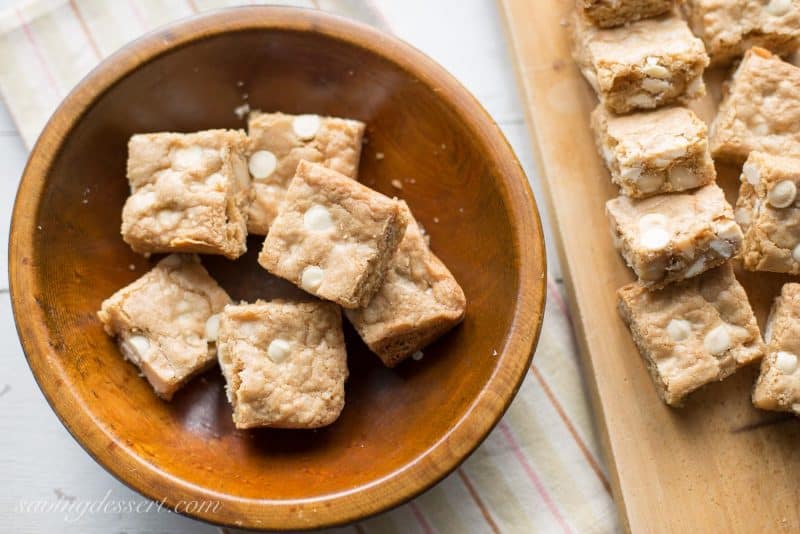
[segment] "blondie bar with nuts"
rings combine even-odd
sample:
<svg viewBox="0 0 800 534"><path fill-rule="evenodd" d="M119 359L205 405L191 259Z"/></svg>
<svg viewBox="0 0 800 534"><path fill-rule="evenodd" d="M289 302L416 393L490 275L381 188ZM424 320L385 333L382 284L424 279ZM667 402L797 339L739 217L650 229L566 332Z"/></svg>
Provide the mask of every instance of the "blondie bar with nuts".
<svg viewBox="0 0 800 534"><path fill-rule="evenodd" d="M798 358L800 354L800 283L786 283L782 288L781 293L775 300L767 322L765 332L766 352L761 365L761 372L754 389L752 398L755 406L764 410L787 411L800 415L800 371L798 367Z"/></svg>
<svg viewBox="0 0 800 534"><path fill-rule="evenodd" d="M132 193L123 207L121 232L124 240L137 252L146 254L161 252L188 252L223 255L234 260L246 251L246 220L250 194L250 183L245 156L247 148L247 138L244 132L231 130L210 130L194 133L162 133L138 134L131 137L128 147L127 174Z"/></svg>
<svg viewBox="0 0 800 534"><path fill-rule="evenodd" d="M671 283L696 276L727 261L738 253L741 245L742 233L733 216L733 210L726 200L723 191L714 183L690 192L661 195L641 200L636 200L623 196L608 201L606 205L615 245L629 266L633 269L643 286L650 288L659 288Z"/></svg>
<svg viewBox="0 0 800 534"><path fill-rule="evenodd" d="M736 206L735 216L744 233L741 255L745 268L755 271L767 271L800 274L800 198L797 193L800 186L800 159L772 155L760 152L751 152L742 169L740 191Z"/></svg>
<svg viewBox="0 0 800 534"><path fill-rule="evenodd" d="M216 364L216 346L219 314L230 301L228 295L205 270L196 255L172 254L163 259L150 271L103 302L98 315L107 333L116 338L123 356L139 368L160 397L170 400L176 391L193 376Z"/></svg>
<svg viewBox="0 0 800 534"><path fill-rule="evenodd" d="M286 196L277 217L271 225L258 260L261 266L275 275L284 278L317 297L335 302L346 308L359 308L367 305L382 283L387 266L403 236L407 224L398 201L387 197L323 165L301 161L287 191Z"/></svg>
<svg viewBox="0 0 800 534"><path fill-rule="evenodd" d="M344 386L348 373L346 352L339 307L331 303L318 301L296 302L278 300L268 302L260 301L226 306L219 323L219 362L227 383L226 389L228 398L233 408L233 420L236 427L242 429L257 427L296 428L317 428L331 424L338 418L344 406Z"/></svg>
<svg viewBox="0 0 800 534"><path fill-rule="evenodd" d="M620 116L612 114L600 104L592 114L592 124L598 149L611 173L612 181L619 186L623 194L635 198L642 198L660 193L675 192L695 188L713 182L717 176L708 148L707 129L705 123L686 107L672 107Z"/></svg>
<svg viewBox="0 0 800 534"><path fill-rule="evenodd" d="M346 315L370 349L379 356L385 365L392 367L430 343L460 322L464 317L466 302L463 291L451 273L431 250L418 224L414 219L406 203L401 201L402 211L409 222L403 238L389 263L383 283L366 307L344 311Z"/></svg>
<svg viewBox="0 0 800 534"><path fill-rule="evenodd" d="M635 343L648 368L659 395L669 405L679 407L686 395L706 384L724 379L741 367L759 359L764 354L764 346L753 312L743 288L735 278L731 264L727 264L684 281L653 292L637 281L618 290L618 309L623 319L630 329Z"/></svg>
<svg viewBox="0 0 800 534"><path fill-rule="evenodd" d="M733 76L710 129L710 144L712 156L741 164L753 150L781 155L800 157L800 100L796 97L800 89L800 69L762 48L752 48L747 52Z"/></svg>
<svg viewBox="0 0 800 534"><path fill-rule="evenodd" d="M360 156L365 125L360 121L314 115L292 115L280 113L264 113L256 111L250 113L248 120L249 152L249 171L252 178L253 199L248 212L248 233L266 236L270 223L275 219L289 183L294 175L300 160L319 163L353 179L357 179Z"/></svg>
<svg viewBox="0 0 800 534"><path fill-rule="evenodd" d="M685 21L673 14L632 23L618 28L602 29L593 26L581 14L577 13L573 19L573 54L584 76L594 89L603 105L613 112L621 114L636 110L651 109L669 104L686 102L706 94L702 74L709 61L702 42L692 35Z"/></svg>
<svg viewBox="0 0 800 534"><path fill-rule="evenodd" d="M786 55L796 50L800 41L800 1L796 0L682 0L681 6L693 32L703 40L713 65L725 64L742 55L753 46L763 47L779 55Z"/></svg>

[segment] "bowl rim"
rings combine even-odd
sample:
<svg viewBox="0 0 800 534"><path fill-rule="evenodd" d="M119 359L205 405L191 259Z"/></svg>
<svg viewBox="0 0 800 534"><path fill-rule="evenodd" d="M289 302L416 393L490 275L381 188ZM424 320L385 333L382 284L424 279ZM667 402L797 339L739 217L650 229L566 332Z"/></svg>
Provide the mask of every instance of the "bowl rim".
<svg viewBox="0 0 800 534"><path fill-rule="evenodd" d="M251 6L217 10L170 23L135 40L101 62L65 98L49 120L31 152L17 192L12 215L8 257L11 302L17 330L29 366L46 400L71 435L97 463L127 486L173 510L180 501L220 501L219 509L177 513L215 524L239 528L297 530L342 525L389 510L421 494L454 470L478 447L501 418L515 396L530 367L543 323L547 269L543 233L538 209L525 173L499 127L473 96L456 79L425 54L397 38L366 25L317 10L277 6ZM69 394L58 365L49 365L59 359L56 350L48 344L49 335L44 320L46 313L36 302L36 266L32 261L36 231L36 216L47 176L69 134L93 105L114 85L140 67L173 50L219 35L257 30L314 33L343 42L383 58L443 95L445 100L495 157L500 194L509 212L518 269L515 309L506 339L492 374L465 412L444 435L418 457L381 478L347 491L306 499L282 500L252 499L223 494L185 481L158 469L102 428L77 396Z"/></svg>

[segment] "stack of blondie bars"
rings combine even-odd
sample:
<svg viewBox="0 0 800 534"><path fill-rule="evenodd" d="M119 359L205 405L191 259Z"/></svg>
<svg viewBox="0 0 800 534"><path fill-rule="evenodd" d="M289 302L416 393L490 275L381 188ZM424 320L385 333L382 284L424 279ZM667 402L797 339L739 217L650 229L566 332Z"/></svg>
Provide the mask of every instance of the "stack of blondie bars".
<svg viewBox="0 0 800 534"><path fill-rule="evenodd" d="M344 406L344 387L348 372L341 309L367 345L391 368L418 351L463 320L466 302L462 288L430 248L427 238L405 202L378 193L356 181L365 125L357 120L253 111L248 117L248 131L212 130L190 133L134 134L129 143L127 174L131 191L122 211L122 238L140 254L169 253L153 269L103 302L98 315L108 334L116 338L122 355L139 368L159 396L168 401L185 382L218 363L223 373L236 427L318 428L336 421ZM233 303L224 289L205 271L198 254L216 254L235 260L245 253L247 234L267 235L257 261L267 272L292 282L307 293L307 298Z"/></svg>
<svg viewBox="0 0 800 534"><path fill-rule="evenodd" d="M600 101L590 118L598 149L621 195L605 203L614 245L639 280L618 290L618 307L649 370L661 398L669 405L679 406L688 394L710 382L724 379L743 366L762 360L761 375L754 389L753 402L759 408L800 413L800 284L787 283L775 302L763 339L747 296L734 273L734 263L748 270L800 274L800 69L780 57L794 52L800 43L800 2L789 0L683 0L678 7L669 0L579 0L572 24L575 60ZM740 58L710 129L687 105L706 92L702 74L709 64L724 68ZM735 211L716 182L715 160L742 166L740 191Z"/></svg>

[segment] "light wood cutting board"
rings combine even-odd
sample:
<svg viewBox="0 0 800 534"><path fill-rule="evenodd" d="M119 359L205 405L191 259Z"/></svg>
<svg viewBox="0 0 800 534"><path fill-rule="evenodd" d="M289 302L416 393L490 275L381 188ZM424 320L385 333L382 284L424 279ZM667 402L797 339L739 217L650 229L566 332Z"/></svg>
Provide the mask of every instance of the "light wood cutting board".
<svg viewBox="0 0 800 534"><path fill-rule="evenodd" d="M615 290L634 278L613 248L603 205L618 193L595 149L588 117L597 100L572 60L566 22L574 6L574 0L499 0L505 19L550 212L592 402L612 480L613 492L624 527L634 532L800 532L800 421L789 415L757 411L750 403L750 393L757 371L757 365L693 394L682 409L670 409L659 400L644 364L616 310ZM788 276L737 272L747 291L762 327L771 302ZM706 121L713 117L725 71L708 72L709 95L692 106ZM736 201L739 169L718 164L719 180L732 203Z"/></svg>

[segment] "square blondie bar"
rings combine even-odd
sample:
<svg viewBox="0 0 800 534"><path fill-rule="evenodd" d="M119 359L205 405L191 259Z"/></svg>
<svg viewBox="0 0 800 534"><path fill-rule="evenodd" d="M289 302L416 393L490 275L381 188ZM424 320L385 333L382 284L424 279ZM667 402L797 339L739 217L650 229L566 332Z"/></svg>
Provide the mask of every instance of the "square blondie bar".
<svg viewBox="0 0 800 534"><path fill-rule="evenodd" d="M223 255L234 260L246 251L246 220L250 194L250 181L246 162L247 138L243 132L230 130L209 130L190 134L174 133L137 134L131 137L128 147L127 174L132 193L123 207L121 232L124 240L137 252L145 254L163 252L188 252Z"/></svg>
<svg viewBox="0 0 800 534"><path fill-rule="evenodd" d="M600 100L610 111L621 114L636 110L652 109L668 104L683 103L706 94L702 74L709 61L702 42L693 36L686 23L675 14L635 22L618 28L600 29L592 25L579 13L573 19L574 45L573 54L582 72L597 94Z"/></svg>
<svg viewBox="0 0 800 534"><path fill-rule="evenodd" d="M280 113L264 113L256 111L250 113L248 120L248 134L250 141L249 171L252 178L253 199L248 214L248 233L266 236L270 223L275 219L289 183L294 175L300 160L319 163L353 179L357 178L362 143L365 127L364 123L354 120L314 115L291 115Z"/></svg>
<svg viewBox="0 0 800 534"><path fill-rule="evenodd" d="M242 429L257 427L296 428L317 428L331 424L338 418L344 406L344 386L348 373L346 352L339 308L331 303L318 301L306 302L275 301L226 306L219 327L219 362L227 383L226 391L233 408L233 420L236 427Z"/></svg>
<svg viewBox="0 0 800 534"><path fill-rule="evenodd" d="M389 263L383 283L366 307L344 311L347 317L372 351L379 356L385 365L393 367L458 324L464 317L466 302L463 291L451 273L431 250L420 228L405 202L401 201L402 211L409 222L403 238Z"/></svg>
<svg viewBox="0 0 800 534"><path fill-rule="evenodd" d="M753 312L743 288L736 279L730 262L725 265L659 291L651 291L639 282L628 285L618 290L618 308L621 316L630 329L635 343L648 368L659 395L668 405L679 406L688 394L706 384L724 379L741 367L757 360L763 355L764 346Z"/></svg>
<svg viewBox="0 0 800 534"><path fill-rule="evenodd" d="M763 47L779 55L786 55L796 50L800 41L800 3L796 0L683 0L681 6L693 32L703 40L713 65L725 64L742 55L753 46Z"/></svg>
<svg viewBox="0 0 800 534"><path fill-rule="evenodd" d="M170 400L176 391L192 377L215 364L217 332L219 314L230 301L229 296L204 269L196 255L184 255L172 254L163 259L150 271L103 302L98 315L107 333L116 338L123 356L139 368L160 397Z"/></svg>
<svg viewBox="0 0 800 534"><path fill-rule="evenodd" d="M695 188L713 182L717 175L709 152L706 125L688 108L672 107L620 116L612 114L600 104L592 114L592 124L597 146L611 173L612 181L619 186L623 194L635 198L643 198L661 193L674 192Z"/></svg>
<svg viewBox="0 0 800 534"><path fill-rule="evenodd" d="M741 245L742 233L733 216L733 210L726 200L723 192L718 186L711 184L690 192L656 196L641 200L636 200L623 196L607 201L606 208L610 221L615 246L628 264L634 271L643 285L651 289L663 287L667 284L696 276L705 271L721 264L737 254Z"/></svg>
<svg viewBox="0 0 800 534"><path fill-rule="evenodd" d="M743 166L740 191L736 206L736 218L744 233L741 255L745 268L754 271L767 271L800 274L800 199L797 192L800 187L800 159L769 155L761 152L752 152Z"/></svg>
<svg viewBox="0 0 800 534"><path fill-rule="evenodd" d="M407 224L399 203L323 165L301 161L290 184L279 214L271 226L258 259L260 265L273 274L286 279L315 296L335 302L346 308L356 308L366 306L381 284L388 264L403 236Z"/></svg>
<svg viewBox="0 0 800 534"><path fill-rule="evenodd" d="M623 25L627 23L667 13L672 9L674 4L673 0L577 0L577 8L582 11L585 17L598 27L607 28Z"/></svg>
<svg viewBox="0 0 800 534"><path fill-rule="evenodd" d="M800 355L800 283L786 283L782 288L781 294L776 299L768 319L765 334L767 349L761 365L761 372L754 389L752 399L755 406L764 410L787 411L800 415L800 372L798 372L798 355Z"/></svg>
<svg viewBox="0 0 800 534"><path fill-rule="evenodd" d="M735 72L710 129L710 144L712 156L741 164L753 150L787 156L800 157L800 99L796 98L800 90L800 69L761 48L753 48L746 52L741 63Z"/></svg>

